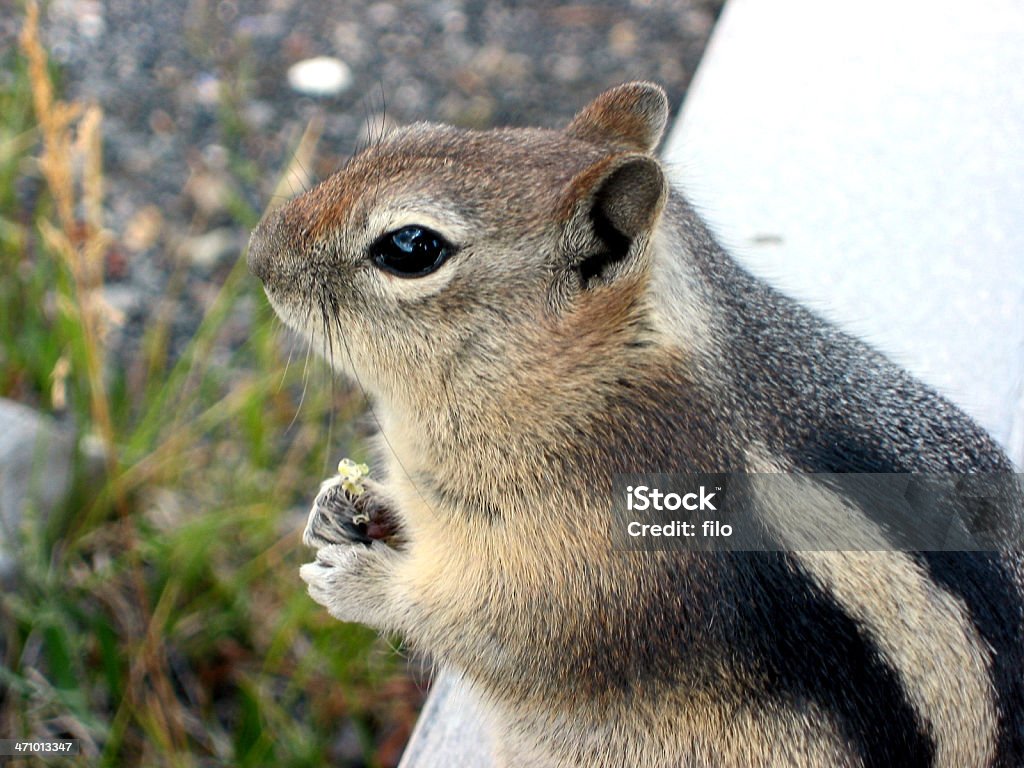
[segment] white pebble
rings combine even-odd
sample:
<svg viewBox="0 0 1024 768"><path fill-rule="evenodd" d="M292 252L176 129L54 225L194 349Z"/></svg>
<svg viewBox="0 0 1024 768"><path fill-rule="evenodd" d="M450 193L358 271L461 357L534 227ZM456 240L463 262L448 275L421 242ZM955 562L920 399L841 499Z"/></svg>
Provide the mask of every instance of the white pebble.
<svg viewBox="0 0 1024 768"><path fill-rule="evenodd" d="M290 67L287 74L289 84L295 91L312 96L333 96L339 94L351 85L352 75L348 66L339 59L331 57L316 57L298 62Z"/></svg>

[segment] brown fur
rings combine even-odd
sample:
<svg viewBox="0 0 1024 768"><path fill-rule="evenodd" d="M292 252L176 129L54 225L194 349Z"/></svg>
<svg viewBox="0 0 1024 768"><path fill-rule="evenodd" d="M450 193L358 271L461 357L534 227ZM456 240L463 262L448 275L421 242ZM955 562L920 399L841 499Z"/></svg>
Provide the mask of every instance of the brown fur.
<svg viewBox="0 0 1024 768"><path fill-rule="evenodd" d="M396 632L468 680L489 707L505 764L531 766L879 766L898 759L914 765L1011 766L1020 754L1006 724L1020 642L1009 609L983 634L974 603L932 578L930 566L901 553L719 555L612 551L607 504L614 472L845 471L801 450L830 428L820 389L859 419L842 436L865 434L879 452L895 440L924 445L914 432L955 436L933 448L892 448L906 463L892 471L933 471L965 444L961 466L1007 467L1000 453L966 418L928 392L870 352L769 292L735 267L669 187L652 156L668 116L664 94L651 84L629 84L597 97L564 131L502 130L478 133L420 124L395 132L264 222L253 237L249 260L283 319L321 345L335 366L370 390L382 428L381 461L370 493L401 529L394 542L324 544L302 572L312 595L337 617ZM452 242L456 252L439 270L413 280L386 273L371 265L366 249L380 235L411 222L431 227ZM786 501L764 499L766 524L784 532ZM320 546L325 531L341 531L314 508L308 534ZM907 421L889 429L884 405L899 386L912 388L891 407ZM991 603L1015 606L1020 594L985 583ZM882 382L859 417L861 379ZM821 515L843 506L840 498L822 497ZM1003 566L987 560L974 565L997 578ZM861 359L875 368L850 376Z"/></svg>

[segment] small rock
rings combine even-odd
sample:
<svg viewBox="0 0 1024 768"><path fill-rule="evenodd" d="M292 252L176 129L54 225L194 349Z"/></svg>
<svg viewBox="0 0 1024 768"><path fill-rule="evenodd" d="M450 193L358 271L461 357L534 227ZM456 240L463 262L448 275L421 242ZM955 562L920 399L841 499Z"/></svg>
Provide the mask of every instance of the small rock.
<svg viewBox="0 0 1024 768"><path fill-rule="evenodd" d="M241 17L236 24L236 28L240 34L255 38L267 39L271 40L282 35L285 21L281 14L272 12L260 15L250 15Z"/></svg>
<svg viewBox="0 0 1024 768"><path fill-rule="evenodd" d="M193 265L205 269L212 269L224 261L236 258L241 251L242 246L235 230L228 227L222 227L198 236L187 238L182 245L182 251L185 256Z"/></svg>
<svg viewBox="0 0 1024 768"><path fill-rule="evenodd" d="M146 250L154 245L159 237L164 224L163 216L159 208L154 205L147 205L133 214L125 226L122 242L127 249L135 254Z"/></svg>
<svg viewBox="0 0 1024 768"><path fill-rule="evenodd" d="M365 60L370 52L369 47L365 39L364 27L358 23L350 22L338 22L334 27L331 38L335 51L344 56L347 61L358 69L358 65Z"/></svg>
<svg viewBox="0 0 1024 768"><path fill-rule="evenodd" d="M630 19L616 23L609 32L609 47L616 55L623 58L627 58L635 54L638 42L638 33L635 25Z"/></svg>
<svg viewBox="0 0 1024 768"><path fill-rule="evenodd" d="M145 299L142 293L136 286L123 284L106 284L103 288L103 297L108 305L112 308L119 317L126 317L131 315L145 304Z"/></svg>
<svg viewBox="0 0 1024 768"><path fill-rule="evenodd" d="M372 25L380 29L392 26L397 23L400 15L399 9L395 5L385 2L379 2L370 6L367 10L367 17Z"/></svg>
<svg viewBox="0 0 1024 768"><path fill-rule="evenodd" d="M274 107L272 104L265 101L253 99L247 103L242 107L242 115L247 125L253 129L259 131L266 131L274 119L275 115Z"/></svg>
<svg viewBox="0 0 1024 768"><path fill-rule="evenodd" d="M331 57L316 57L298 62L290 67L287 74L288 81L293 90L309 96L336 96L348 88L352 82L352 75L348 66L339 59Z"/></svg>
<svg viewBox="0 0 1024 768"><path fill-rule="evenodd" d="M77 5L79 6L77 24L79 32L86 38L90 40L97 40L103 33L106 26L103 14L102 3L92 0L84 0Z"/></svg>
<svg viewBox="0 0 1024 768"><path fill-rule="evenodd" d="M212 216L226 209L233 194L233 188L229 177L222 172L212 171L200 167L192 175L186 183L184 191L194 204L198 210L207 216Z"/></svg>
<svg viewBox="0 0 1024 768"><path fill-rule="evenodd" d="M346 720L341 723L336 737L329 747L329 753L332 764L360 764L365 755L361 739L352 720Z"/></svg>
<svg viewBox="0 0 1024 768"><path fill-rule="evenodd" d="M17 568L16 556L21 527L27 523L42 524L65 500L71 483L74 440L72 435L59 429L51 419L22 404L0 398L0 584L9 585L16 576Z"/></svg>
<svg viewBox="0 0 1024 768"><path fill-rule="evenodd" d="M564 83L571 83L576 81L583 75L585 67L583 59L575 55L561 55L556 58L552 67L552 72L556 79Z"/></svg>
<svg viewBox="0 0 1024 768"><path fill-rule="evenodd" d="M214 107L218 105L220 101L221 89L221 82L217 77L209 73L204 72L199 74L193 81L193 87L196 100L200 104L207 107Z"/></svg>
<svg viewBox="0 0 1024 768"><path fill-rule="evenodd" d="M49 11L50 18L58 22L73 24L78 35L87 40L94 41L101 37L106 28L103 3L98 0L62 0L53 4Z"/></svg>

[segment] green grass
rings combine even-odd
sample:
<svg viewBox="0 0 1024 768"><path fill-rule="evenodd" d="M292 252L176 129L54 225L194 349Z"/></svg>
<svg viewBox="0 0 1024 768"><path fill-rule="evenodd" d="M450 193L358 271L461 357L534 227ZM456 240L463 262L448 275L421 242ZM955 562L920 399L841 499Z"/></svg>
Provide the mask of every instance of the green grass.
<svg viewBox="0 0 1024 768"><path fill-rule="evenodd" d="M340 432L362 407L355 394L331 385L321 363L289 362L285 336L240 256L183 355L171 358L160 314L146 330L141 375L131 375L108 363L103 317L88 300L97 288L83 264L120 235L76 218L96 193L98 158L78 177L76 155L62 158L70 185L42 172L39 158L82 118L46 130L32 109L34 81L22 56L4 52L0 65L11 74L0 89L0 393L51 413L80 438L76 479L64 509L44 526L27 527L19 547L23 570L16 588L0 594L0 732L7 736L81 738L92 764L115 766L320 766L332 761L332 746L346 728L363 744L362 765L383 765L393 760L378 747L410 726L415 698L400 659L368 630L335 622L308 598L296 570L309 555L298 541L302 520L294 512L308 505L318 480L340 455L329 455L328 432ZM246 343L231 346L228 324L244 310L254 315ZM240 202L230 208L239 227L251 228L259 215ZM83 458L87 444L105 446L102 471Z"/></svg>

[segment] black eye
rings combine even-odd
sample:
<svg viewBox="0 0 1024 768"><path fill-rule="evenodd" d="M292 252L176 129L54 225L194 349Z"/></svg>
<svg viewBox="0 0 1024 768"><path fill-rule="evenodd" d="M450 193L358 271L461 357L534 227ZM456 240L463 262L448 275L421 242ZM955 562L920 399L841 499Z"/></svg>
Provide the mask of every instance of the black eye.
<svg viewBox="0 0 1024 768"><path fill-rule="evenodd" d="M370 255L376 265L386 271L401 277L419 277L437 270L454 251L454 247L439 234L423 226L411 225L385 234L376 240L370 247Z"/></svg>

